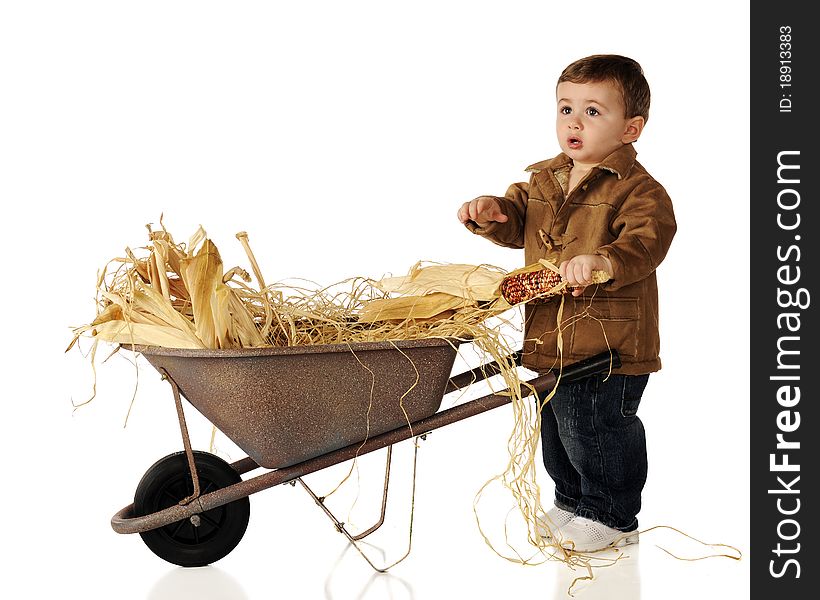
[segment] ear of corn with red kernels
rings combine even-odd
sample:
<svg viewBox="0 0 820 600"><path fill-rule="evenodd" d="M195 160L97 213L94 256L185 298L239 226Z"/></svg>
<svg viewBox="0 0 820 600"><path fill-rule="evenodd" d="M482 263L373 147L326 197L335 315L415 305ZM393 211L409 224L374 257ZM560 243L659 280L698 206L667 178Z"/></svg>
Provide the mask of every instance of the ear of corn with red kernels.
<svg viewBox="0 0 820 600"><path fill-rule="evenodd" d="M502 280L500 291L505 300L511 305L532 301L534 302L545 301L553 296L570 292L576 288L565 285L561 285L564 281L558 272L547 269L518 273L506 277ZM609 275L602 271L593 271L593 283L602 283L609 280Z"/></svg>

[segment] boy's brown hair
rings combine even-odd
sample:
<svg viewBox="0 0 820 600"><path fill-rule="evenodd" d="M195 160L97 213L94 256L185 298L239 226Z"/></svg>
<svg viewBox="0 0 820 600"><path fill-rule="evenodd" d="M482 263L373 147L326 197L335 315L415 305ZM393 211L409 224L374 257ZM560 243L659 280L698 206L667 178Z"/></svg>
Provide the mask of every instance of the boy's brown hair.
<svg viewBox="0 0 820 600"><path fill-rule="evenodd" d="M592 83L606 81L610 81L616 84L622 94L625 107L625 117L630 118L641 115L647 122L650 103L650 90L640 65L633 59L618 55L593 55L578 60L567 66L561 74L557 83L565 82L576 83Z"/></svg>

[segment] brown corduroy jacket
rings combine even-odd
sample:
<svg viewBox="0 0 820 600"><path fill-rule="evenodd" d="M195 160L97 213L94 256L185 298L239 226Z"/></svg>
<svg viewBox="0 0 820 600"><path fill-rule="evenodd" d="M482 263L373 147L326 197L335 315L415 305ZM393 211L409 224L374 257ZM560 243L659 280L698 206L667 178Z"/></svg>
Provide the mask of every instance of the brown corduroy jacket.
<svg viewBox="0 0 820 600"><path fill-rule="evenodd" d="M508 219L505 223L492 222L482 229L470 220L466 225L470 230L500 245L525 250L525 264L529 265L544 257L556 260L556 264L580 254L599 254L610 259L614 272L608 284L588 286L580 297L565 296L562 318L563 364L569 364L606 350L608 345L618 350L623 366L614 372L633 375L653 372L661 369L656 269L666 255L677 228L671 201L663 187L636 161L636 152L630 143L614 152L589 172L567 196L571 159L562 153L552 159L535 163L525 170L531 173L529 183L514 183L498 202ZM560 297L546 302L526 305L523 365L537 371L543 371L558 367L557 331Z"/></svg>

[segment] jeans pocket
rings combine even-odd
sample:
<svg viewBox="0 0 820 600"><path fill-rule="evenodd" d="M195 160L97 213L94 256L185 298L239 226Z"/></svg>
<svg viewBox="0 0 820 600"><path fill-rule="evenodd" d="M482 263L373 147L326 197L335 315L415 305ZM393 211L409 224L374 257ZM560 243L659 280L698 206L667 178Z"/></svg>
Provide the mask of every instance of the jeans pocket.
<svg viewBox="0 0 820 600"><path fill-rule="evenodd" d="M649 374L643 375L628 375L624 376L624 385L621 403L621 413L623 417L630 417L636 415L642 396L643 392L648 382Z"/></svg>

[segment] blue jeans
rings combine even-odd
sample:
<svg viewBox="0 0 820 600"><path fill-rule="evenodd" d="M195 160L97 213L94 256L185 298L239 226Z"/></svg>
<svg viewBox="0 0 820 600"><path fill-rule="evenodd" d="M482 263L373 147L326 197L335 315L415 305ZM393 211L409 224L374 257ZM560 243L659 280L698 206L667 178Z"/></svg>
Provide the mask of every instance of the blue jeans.
<svg viewBox="0 0 820 600"><path fill-rule="evenodd" d="M641 506L641 493L647 476L647 459L644 426L636 414L649 374L643 375L595 375L576 382L559 385L554 396L541 412L541 435L544 463L548 473L555 483L555 503L558 507L622 531L632 531L638 528L637 515Z"/></svg>

